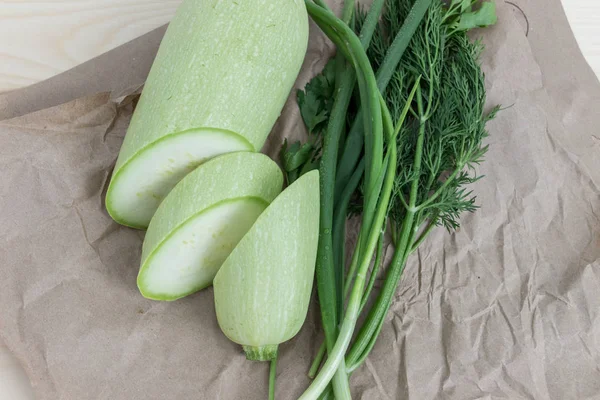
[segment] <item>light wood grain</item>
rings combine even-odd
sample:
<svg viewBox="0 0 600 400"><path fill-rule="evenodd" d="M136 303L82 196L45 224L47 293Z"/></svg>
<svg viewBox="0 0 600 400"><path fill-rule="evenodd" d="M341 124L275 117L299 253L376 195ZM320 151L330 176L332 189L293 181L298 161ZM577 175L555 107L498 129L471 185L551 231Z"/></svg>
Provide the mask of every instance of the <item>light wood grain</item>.
<svg viewBox="0 0 600 400"><path fill-rule="evenodd" d="M168 22L175 11L181 0L40 0L36 1L0 0L0 92L27 86L64 71L150 31ZM600 0L563 0L565 9L583 53L596 73L600 76Z"/></svg>
<svg viewBox="0 0 600 400"><path fill-rule="evenodd" d="M0 92L20 88L40 81L64 71L146 33L168 22L181 0L40 0L36 1L0 0ZM565 10L581 49L596 74L600 77L600 0L562 0ZM33 394L25 374L16 360L0 341L0 399L23 400L34 400Z"/></svg>
<svg viewBox="0 0 600 400"><path fill-rule="evenodd" d="M0 0L0 92L17 88L32 84L64 71L146 33L166 23L170 20L181 0L40 0L36 1Z"/></svg>

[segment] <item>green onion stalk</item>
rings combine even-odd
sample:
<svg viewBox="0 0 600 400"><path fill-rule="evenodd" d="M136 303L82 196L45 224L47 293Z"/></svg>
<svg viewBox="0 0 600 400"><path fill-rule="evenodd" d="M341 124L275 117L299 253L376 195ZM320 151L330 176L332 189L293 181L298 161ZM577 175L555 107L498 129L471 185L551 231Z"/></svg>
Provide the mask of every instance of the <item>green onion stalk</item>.
<svg viewBox="0 0 600 400"><path fill-rule="evenodd" d="M384 222L394 183L395 168L384 168L384 164L396 166L396 146L389 146L385 162L383 156L384 126L390 131L389 113L381 97L371 65L359 39L345 22L339 19L330 11L306 0L307 10L315 22L336 45L355 69L358 83L361 101L365 108L369 118L364 118L365 146L365 186L368 194L364 197L365 210L374 209L373 215L364 215L360 236L366 238L364 247L360 245L359 267L337 338L328 353L327 360L311 385L300 399L317 399L324 392L334 375L340 379L334 379L333 385L336 398L340 400L351 398L349 390L344 390L341 382L346 381L344 386L347 387L347 375L343 361L345 353L350 343L359 312L362 299L366 275L379 238L380 228ZM381 196L375 191L378 179L383 172L385 176ZM324 300L320 298L321 305ZM373 226L379 227L372 230Z"/></svg>
<svg viewBox="0 0 600 400"><path fill-rule="evenodd" d="M341 245L333 242L333 235L334 189L339 146L345 128L346 116L357 78L352 66L344 63L343 47L336 57L336 65L338 69L336 76L336 95L327 129L327 133L324 137L321 161L319 167L321 178L321 198L320 231L316 270L317 278L317 286L325 337L325 344L321 346L319 360L325 355L326 345L328 351L332 351L338 332L338 322L342 314L344 299L342 288L344 276L343 259L341 252L334 253L334 248L339 249ZM360 39L361 45L366 48L371 39L385 0L375 0L364 23ZM349 396L349 390L348 381L342 372L334 383L335 390L340 398L343 391L345 397ZM352 20L355 5L353 0L349 0L345 2L342 19L346 25ZM310 370L308 375L314 375L319 365L317 362ZM325 3L320 1L319 6L331 13ZM356 186L362 176L362 172L355 176ZM340 230L339 225L336 230Z"/></svg>
<svg viewBox="0 0 600 400"><path fill-rule="evenodd" d="M366 275L374 252L377 246L377 258L380 259L387 209L393 186L395 164L395 145L389 146L386 161L387 168L383 169L383 126L385 121L389 131L393 131L393 123L381 95L417 27L432 0L417 0L403 27L396 37L381 68L376 77L365 52L368 47L384 4L384 0L376 0L370 8L358 39L348 25L354 5L352 1L345 2L342 20L337 19L322 1L316 4L306 0L308 12L317 24L337 46L339 51L336 65L340 65L340 57L345 57L354 69L348 68L337 74L336 84L337 92L324 141L320 166L321 178L321 225L317 271L317 285L324 329L328 360L311 388L329 384L331 370L335 375L333 386L337 399L350 398L349 388L345 366L341 361L349 345L358 315L364 306L373 286L376 272L372 271L366 291L364 290ZM363 172L366 191L363 216L359 242L353 256L348 280L344 282L344 264L343 260L344 226L349 199L361 180ZM363 119L361 110L347 138L339 167L342 179L337 179L338 148L342 139L345 117L356 79L358 81L360 97L368 117ZM314 376L325 353L323 345L308 375ZM364 158L356 165L354 157L360 155L364 143ZM349 295L348 306L342 320L344 299ZM339 181L346 184L338 195L333 191L339 188ZM340 206L334 216L335 199ZM355 171L346 179L346 170ZM393 143L392 134L388 134L388 142ZM338 333L338 321L343 322ZM362 123L363 129L358 128Z"/></svg>

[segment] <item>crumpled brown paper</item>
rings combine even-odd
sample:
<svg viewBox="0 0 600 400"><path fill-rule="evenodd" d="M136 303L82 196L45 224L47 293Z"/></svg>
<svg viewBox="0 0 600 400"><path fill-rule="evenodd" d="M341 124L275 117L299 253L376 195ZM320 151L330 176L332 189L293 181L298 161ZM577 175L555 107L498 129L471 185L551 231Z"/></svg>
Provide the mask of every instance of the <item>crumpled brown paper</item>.
<svg viewBox="0 0 600 400"><path fill-rule="evenodd" d="M487 47L483 60L491 103L507 107L490 125L490 150L481 172L487 176L474 186L481 209L463 218L461 230L452 234L438 228L409 262L395 302L373 353L351 379L355 399L600 399L600 132L600 85L580 55L557 0L517 0L529 19L530 31L515 6L498 1L499 25L480 32ZM39 400L74 399L146 400L183 399L266 399L267 365L246 361L239 347L225 339L216 324L211 288L172 304L144 300L135 285L143 233L114 224L103 207L104 191L140 87L163 31L156 31L114 56L120 63L111 64L111 53L76 70L78 82L68 73L32 88L0 96L0 117L0 141L0 335L25 366ZM300 334L281 347L277 391L278 399L295 399L309 383L305 373L320 341L318 308L313 307ZM305 132L296 105L291 99L264 150L275 157L283 137L301 137ZM333 49L312 25L310 50L298 82L299 88L323 66ZM73 94L85 97L63 104Z"/></svg>

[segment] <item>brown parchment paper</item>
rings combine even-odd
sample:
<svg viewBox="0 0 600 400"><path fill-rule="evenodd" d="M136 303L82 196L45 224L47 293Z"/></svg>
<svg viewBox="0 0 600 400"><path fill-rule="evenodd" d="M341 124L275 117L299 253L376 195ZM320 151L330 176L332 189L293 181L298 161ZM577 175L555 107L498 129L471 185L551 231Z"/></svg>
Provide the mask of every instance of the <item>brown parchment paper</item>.
<svg viewBox="0 0 600 400"><path fill-rule="evenodd" d="M600 195L599 84L577 49L558 0L517 0L528 17L530 28L527 33L521 13L512 5L498 1L499 25L479 32L487 47L483 61L491 103L507 106L490 125L490 152L480 171L487 176L474 186L482 209L463 218L461 230L452 234L438 228L409 262L393 306L373 353L351 379L355 399L600 399ZM239 348L222 335L216 323L211 288L174 303L153 302L140 297L135 285L143 233L114 224L103 208L104 191L137 96L163 30L151 35L56 78L30 88L0 96L0 216L0 336L25 366L39 400L72 399L150 400L177 399L266 399L267 366L246 361ZM295 399L308 384L306 370L320 340L317 308L313 306L299 336L282 346L278 372L277 399ZM263 151L275 156L283 137L302 137L304 130L296 105L291 99ZM322 68L333 49L312 25L311 43L298 88Z"/></svg>

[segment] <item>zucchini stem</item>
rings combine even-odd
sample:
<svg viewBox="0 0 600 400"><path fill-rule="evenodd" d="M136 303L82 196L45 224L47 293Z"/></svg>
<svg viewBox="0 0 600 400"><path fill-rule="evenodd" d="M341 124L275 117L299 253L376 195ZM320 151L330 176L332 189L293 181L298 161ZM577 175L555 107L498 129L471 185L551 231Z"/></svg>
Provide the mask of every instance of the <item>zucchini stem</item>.
<svg viewBox="0 0 600 400"><path fill-rule="evenodd" d="M271 360L270 364L269 385L269 395L268 399L271 400L275 400L275 387L276 379L277 357L277 353L274 358Z"/></svg>
<svg viewBox="0 0 600 400"><path fill-rule="evenodd" d="M251 361L270 361L277 356L278 345L253 346L242 345L247 359Z"/></svg>

